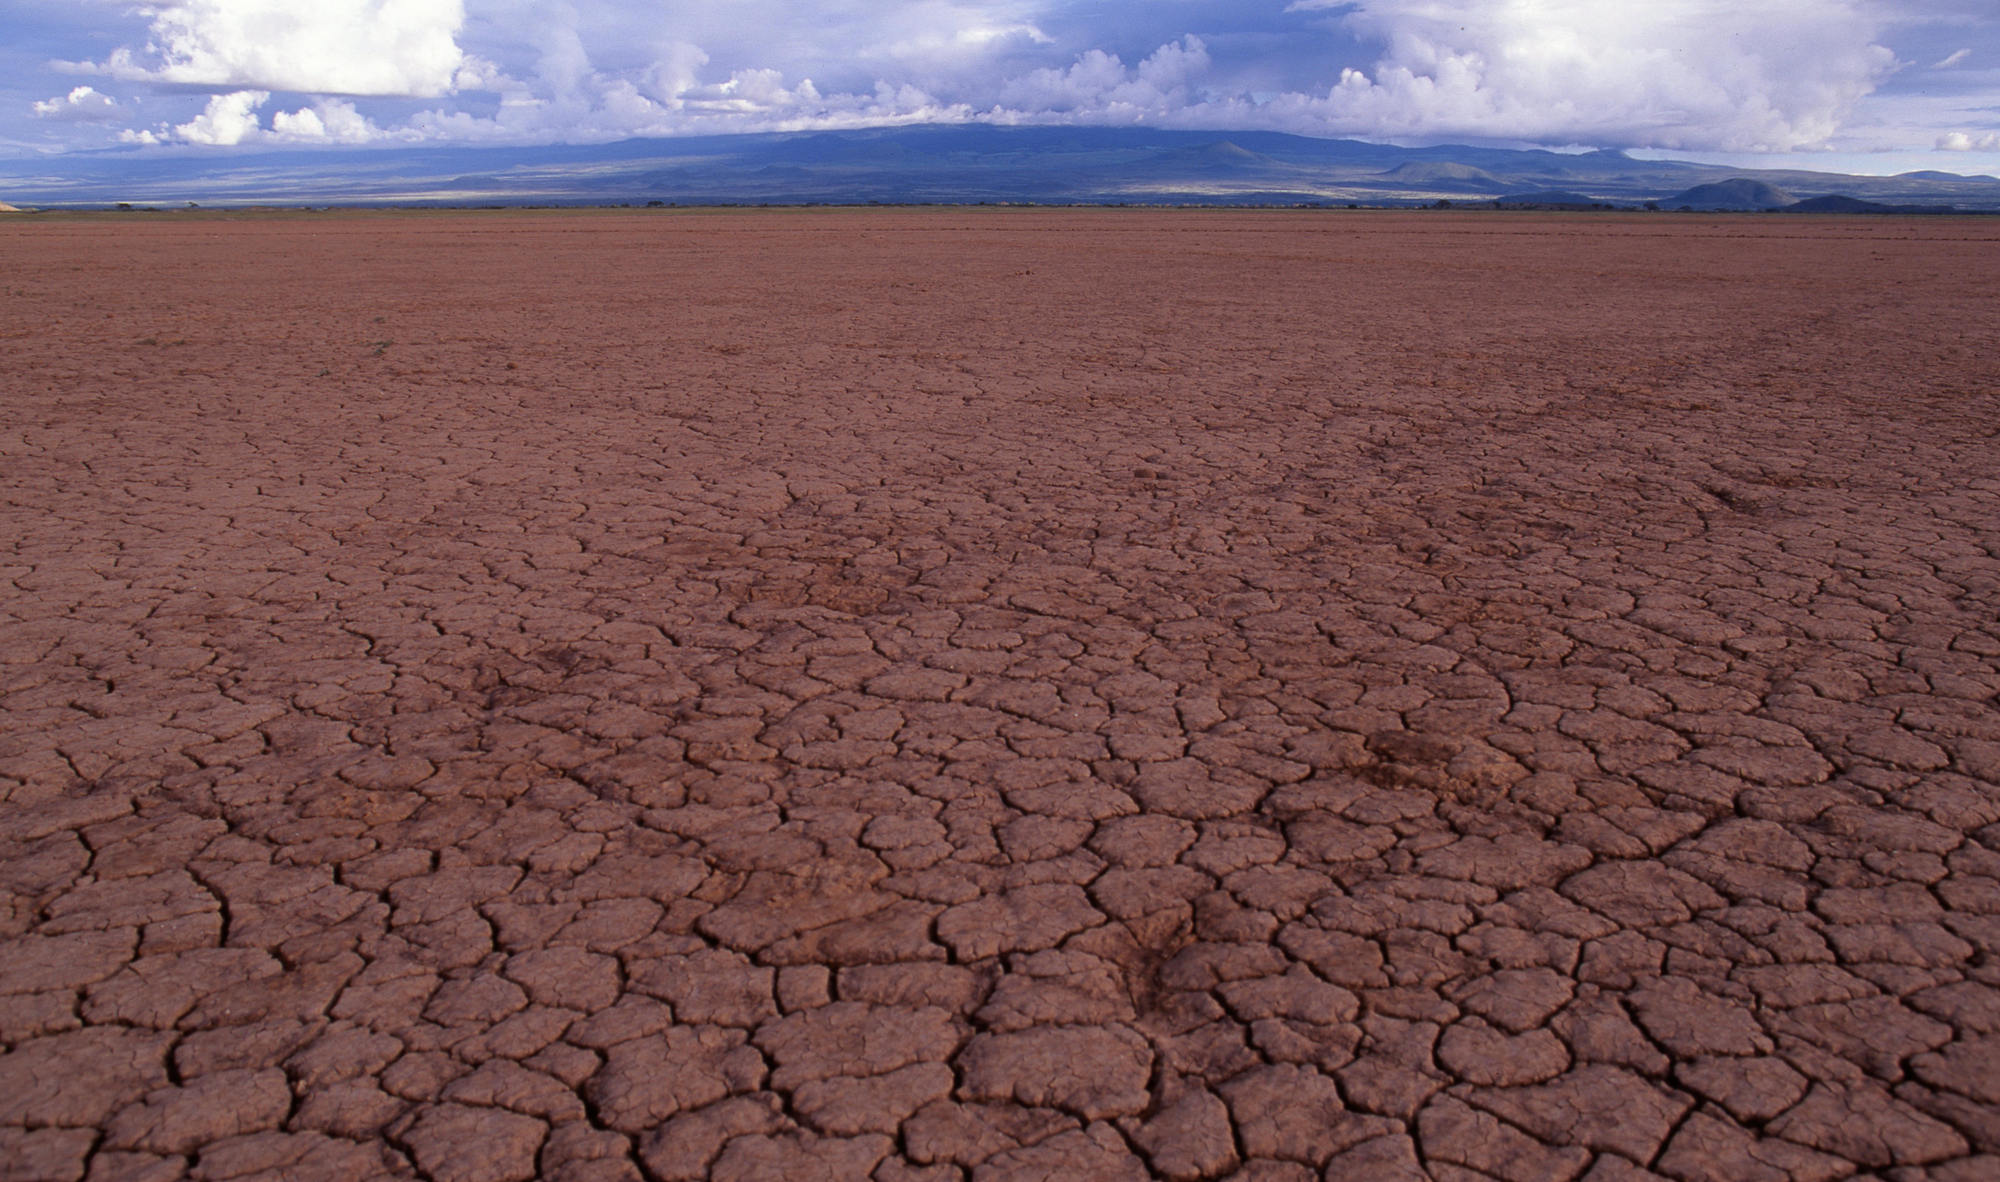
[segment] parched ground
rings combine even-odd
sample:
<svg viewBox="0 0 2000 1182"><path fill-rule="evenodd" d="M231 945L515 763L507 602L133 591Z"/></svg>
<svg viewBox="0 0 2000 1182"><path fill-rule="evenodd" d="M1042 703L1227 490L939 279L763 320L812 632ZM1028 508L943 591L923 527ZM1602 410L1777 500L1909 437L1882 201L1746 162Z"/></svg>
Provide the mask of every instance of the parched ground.
<svg viewBox="0 0 2000 1182"><path fill-rule="evenodd" d="M953 211L41 217L0 227L0 1177L22 1179L1206 1178L1301 1179L1995 1179L2000 1160L2000 221L1942 219L958 210Z"/></svg>

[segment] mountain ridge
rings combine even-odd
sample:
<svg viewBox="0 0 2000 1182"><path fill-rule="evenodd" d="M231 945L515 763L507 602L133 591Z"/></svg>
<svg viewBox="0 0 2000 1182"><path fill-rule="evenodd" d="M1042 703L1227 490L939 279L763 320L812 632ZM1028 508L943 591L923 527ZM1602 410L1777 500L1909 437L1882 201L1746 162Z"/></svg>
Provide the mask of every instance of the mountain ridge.
<svg viewBox="0 0 2000 1182"><path fill-rule="evenodd" d="M1676 196L1719 182L1767 187L1792 200L1840 194L1880 205L1925 205L2000 212L2000 180L1928 171L1888 177L1715 166L1690 161L1638 159L1615 149L1578 153L1456 144L1409 147L1263 131L1189 131L1148 128L935 124L904 127L628 140L578 145L235 150L114 149L34 159L0 159L0 201L49 208L91 208L117 205L497 205L978 203L1115 204L1355 204L1409 206L1550 191L1572 193L1599 204L1679 206Z"/></svg>

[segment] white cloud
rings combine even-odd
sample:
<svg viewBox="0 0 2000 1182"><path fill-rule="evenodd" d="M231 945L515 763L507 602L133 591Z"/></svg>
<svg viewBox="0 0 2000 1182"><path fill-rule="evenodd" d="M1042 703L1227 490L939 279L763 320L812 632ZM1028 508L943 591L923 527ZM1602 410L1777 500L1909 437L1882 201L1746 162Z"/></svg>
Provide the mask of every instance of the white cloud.
<svg viewBox="0 0 2000 1182"><path fill-rule="evenodd" d="M711 59L699 46L683 41L672 41L662 48L644 74L644 89L654 98L671 108L677 108L683 95L697 84L701 70Z"/></svg>
<svg viewBox="0 0 2000 1182"><path fill-rule="evenodd" d="M1949 69L1960 65L1970 57L1972 51L1968 48L1960 48L1934 64L1933 69Z"/></svg>
<svg viewBox="0 0 2000 1182"><path fill-rule="evenodd" d="M1053 40L1035 25L1028 23L997 25L979 23L976 19L960 23L956 22L903 37L887 45L883 52L887 57L926 60L948 59L986 50L999 43L1018 38L1035 44L1050 45Z"/></svg>
<svg viewBox="0 0 2000 1182"><path fill-rule="evenodd" d="M323 99L309 107L290 112L279 111L273 114L270 133L272 139L309 143L361 144L383 138L383 131L360 113L351 102L338 99Z"/></svg>
<svg viewBox="0 0 2000 1182"><path fill-rule="evenodd" d="M1961 131L1956 131L1940 136L1936 142L1936 147L1940 150L1958 152L2000 152L2000 132L1992 132L1973 134Z"/></svg>
<svg viewBox="0 0 2000 1182"><path fill-rule="evenodd" d="M190 121L172 128L170 137L189 143L217 146L235 145L258 136L260 132L257 110L270 99L269 91L245 90L213 96L202 113Z"/></svg>
<svg viewBox="0 0 2000 1182"><path fill-rule="evenodd" d="M1205 42L1193 35L1162 47L1131 70L1118 57L1096 49L1083 54L1067 70L1043 69L1007 83L999 92L1000 114L1032 117L1052 113L1089 116L1122 123L1150 118L1171 122L1195 101L1189 86L1209 69L1211 63Z"/></svg>
<svg viewBox="0 0 2000 1182"><path fill-rule="evenodd" d="M79 85L65 95L32 103L32 110L38 118L81 123L115 121L123 116L124 111L115 100L87 85Z"/></svg>
<svg viewBox="0 0 2000 1182"><path fill-rule="evenodd" d="M854 55L857 64L928 85L990 86L992 81L1006 72L1002 62L1043 56L1056 41L1031 20L1019 19L1023 14L1017 6L972 6L924 3L884 7L880 27L859 29L863 37Z"/></svg>
<svg viewBox="0 0 2000 1182"><path fill-rule="evenodd" d="M262 124L259 112L271 99L269 91L244 90L211 96L201 114L179 125L160 124L151 129L126 130L119 136L124 142L146 145L182 143L210 146L234 146L251 143L292 144L363 144L385 139L414 139L412 133L383 130L359 112L351 101L326 97L298 110L273 112L268 129Z"/></svg>
<svg viewBox="0 0 2000 1182"><path fill-rule="evenodd" d="M1895 66L1894 54L1876 42L1880 25L1864 0L1770 0L1748 5L1724 0L1658 0L1642 5L1612 5L1586 0L1297 0L1291 11L1331 10L1347 29L1386 48L1371 70L1347 69L1321 102L1310 104L1329 130L1396 136L1466 135L1656 147L1765 151L1815 146L1832 137L1848 114Z"/></svg>
<svg viewBox="0 0 2000 1182"><path fill-rule="evenodd" d="M151 39L143 57L121 48L97 69L116 77L215 88L245 88L327 94L433 97L452 91L466 62L455 38L464 21L463 0L167 0L146 10L151 19Z"/></svg>

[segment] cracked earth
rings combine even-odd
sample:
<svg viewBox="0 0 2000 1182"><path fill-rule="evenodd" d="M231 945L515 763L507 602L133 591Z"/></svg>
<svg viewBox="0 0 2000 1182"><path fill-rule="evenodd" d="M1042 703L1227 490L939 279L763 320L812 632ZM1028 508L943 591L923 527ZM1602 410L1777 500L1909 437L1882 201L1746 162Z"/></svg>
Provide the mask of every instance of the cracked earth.
<svg viewBox="0 0 2000 1182"><path fill-rule="evenodd" d="M9 1179L1200 1179L1994 1179L2000 1166L2000 223L1964 219L965 211L44 217L0 228L0 1173Z"/></svg>

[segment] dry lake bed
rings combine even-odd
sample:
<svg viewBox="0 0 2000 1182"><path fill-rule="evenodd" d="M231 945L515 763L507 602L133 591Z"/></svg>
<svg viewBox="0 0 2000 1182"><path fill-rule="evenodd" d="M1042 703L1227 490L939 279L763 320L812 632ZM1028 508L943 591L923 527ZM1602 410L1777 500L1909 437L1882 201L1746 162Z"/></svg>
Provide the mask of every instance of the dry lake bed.
<svg viewBox="0 0 2000 1182"><path fill-rule="evenodd" d="M2000 219L963 209L47 216L0 221L0 1177L23 1179L1356 1179L1995 1179L2000 1156Z"/></svg>

